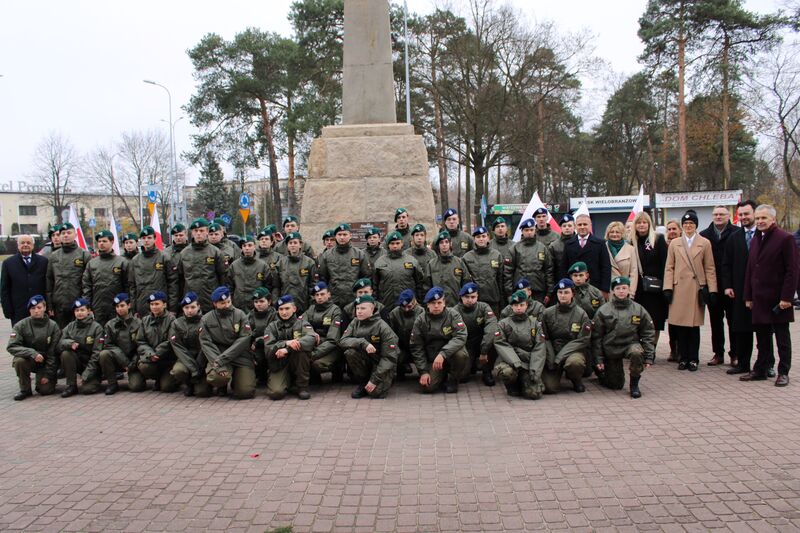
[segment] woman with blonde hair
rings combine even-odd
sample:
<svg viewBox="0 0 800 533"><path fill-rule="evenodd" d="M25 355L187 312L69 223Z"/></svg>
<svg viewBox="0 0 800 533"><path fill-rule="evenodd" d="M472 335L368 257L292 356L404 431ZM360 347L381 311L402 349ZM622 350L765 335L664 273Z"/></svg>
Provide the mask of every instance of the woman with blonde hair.
<svg viewBox="0 0 800 533"><path fill-rule="evenodd" d="M655 328L655 338L654 345L657 346L660 332L664 330L668 309L662 290L664 273L668 251L668 247L664 236L656 233L650 215L643 211L635 216L631 233L631 242L636 255L636 261L640 276L638 288L633 299L646 309L652 318Z"/></svg>
<svg viewBox="0 0 800 533"><path fill-rule="evenodd" d="M636 293L639 279L639 273L635 255L635 251L632 245L625 241L624 237L625 233L625 227L621 222L613 221L607 228L605 233L606 245L608 249L611 266L611 278L620 277L626 277L630 279L630 292L631 296Z"/></svg>

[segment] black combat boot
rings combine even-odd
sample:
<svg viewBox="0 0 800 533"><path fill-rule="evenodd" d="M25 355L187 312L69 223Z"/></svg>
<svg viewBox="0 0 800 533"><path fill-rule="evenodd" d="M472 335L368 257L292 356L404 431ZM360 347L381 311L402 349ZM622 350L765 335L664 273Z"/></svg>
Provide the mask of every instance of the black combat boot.
<svg viewBox="0 0 800 533"><path fill-rule="evenodd" d="M112 384L108 384L105 390L105 395L109 395L109 396L114 394L118 391L119 387L117 383L110 383Z"/></svg>
<svg viewBox="0 0 800 533"><path fill-rule="evenodd" d="M585 387L582 382L582 379L577 379L572 381L573 385L573 390L578 393L582 393L586 391Z"/></svg>
<svg viewBox="0 0 800 533"><path fill-rule="evenodd" d="M184 386L183 393L185 397L190 397L194 396L195 392L194 391L194 385L191 383L189 383Z"/></svg>
<svg viewBox="0 0 800 533"><path fill-rule="evenodd" d="M641 392L639 386L640 376L634 377L630 375L630 393L631 397L635 399L641 397Z"/></svg>
<svg viewBox="0 0 800 533"><path fill-rule="evenodd" d="M14 401L21 401L33 395L32 391L21 391L16 395L14 397Z"/></svg>
<svg viewBox="0 0 800 533"><path fill-rule="evenodd" d="M78 391L77 387L73 385L70 385L66 387L66 389L62 392L61 397L63 398L67 398L77 394L79 392Z"/></svg>
<svg viewBox="0 0 800 533"><path fill-rule="evenodd" d="M446 383L445 392L449 394L456 393L458 392L458 388L459 380L454 377L448 376L448 379Z"/></svg>
<svg viewBox="0 0 800 533"><path fill-rule="evenodd" d="M360 384L351 394L351 398L356 399L358 399L367 396L367 392L364 385Z"/></svg>
<svg viewBox="0 0 800 533"><path fill-rule="evenodd" d="M486 369L486 368L482 370L482 380L483 384L489 387L491 387L495 385L495 380L491 373L488 369Z"/></svg>

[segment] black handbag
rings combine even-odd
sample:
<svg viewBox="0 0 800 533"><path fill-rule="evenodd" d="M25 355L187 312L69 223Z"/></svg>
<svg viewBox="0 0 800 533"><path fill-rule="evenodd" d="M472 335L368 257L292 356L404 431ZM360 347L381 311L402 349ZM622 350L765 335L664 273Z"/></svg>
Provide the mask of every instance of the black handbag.
<svg viewBox="0 0 800 533"><path fill-rule="evenodd" d="M640 258L637 244L635 248L636 259L638 264L639 273L641 277L642 281L641 287L643 292L648 293L661 293L663 289L663 280L654 276L647 276L642 274L643 270Z"/></svg>

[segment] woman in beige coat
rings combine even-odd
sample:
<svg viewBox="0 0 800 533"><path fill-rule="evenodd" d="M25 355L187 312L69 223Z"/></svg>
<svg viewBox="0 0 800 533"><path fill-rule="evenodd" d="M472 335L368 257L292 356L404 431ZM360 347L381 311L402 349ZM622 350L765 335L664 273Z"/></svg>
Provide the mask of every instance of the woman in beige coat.
<svg viewBox="0 0 800 533"><path fill-rule="evenodd" d="M711 243L697 233L698 218L694 210L688 210L681 219L683 232L683 237L673 239L669 246L663 286L666 299L670 305L668 318L670 325L675 328L678 340L678 351L680 358L679 369L694 371L698 369L699 357L700 327L704 322L705 305L699 292L703 287L707 287L711 301L717 297L717 283Z"/></svg>
<svg viewBox="0 0 800 533"><path fill-rule="evenodd" d="M626 277L630 279L630 297L633 298L637 290L639 277L638 267L634 247L623 238L626 232L625 226L621 222L615 221L608 225L605 234L606 243L609 255L611 267L611 279L618 277Z"/></svg>

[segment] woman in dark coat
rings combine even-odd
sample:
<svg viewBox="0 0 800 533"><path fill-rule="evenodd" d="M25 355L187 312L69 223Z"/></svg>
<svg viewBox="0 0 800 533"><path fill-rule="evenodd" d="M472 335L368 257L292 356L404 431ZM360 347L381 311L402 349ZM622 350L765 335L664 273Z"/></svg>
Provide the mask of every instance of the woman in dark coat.
<svg viewBox="0 0 800 533"><path fill-rule="evenodd" d="M646 212L641 212L635 217L631 240L640 262L639 276L650 276L663 280L668 251L668 247L664 236L655 233L651 218ZM642 278L640 278L635 296L635 300L647 310L651 317L656 330L654 345L657 346L660 333L664 328L668 312L668 308L662 292L644 292Z"/></svg>

